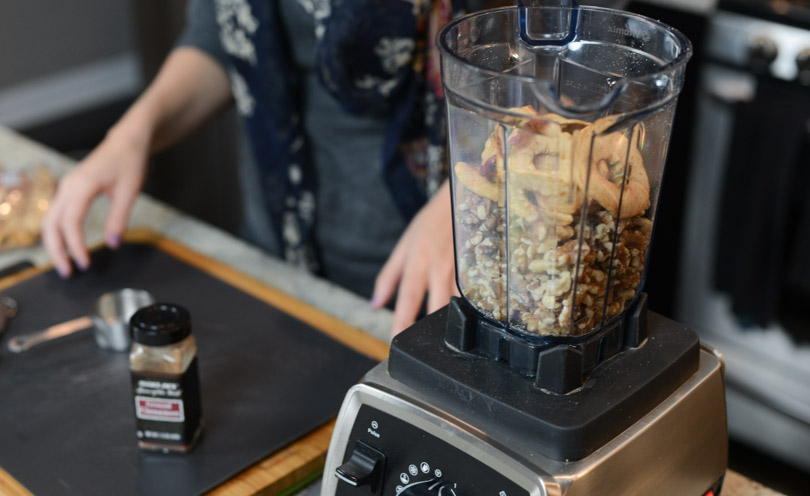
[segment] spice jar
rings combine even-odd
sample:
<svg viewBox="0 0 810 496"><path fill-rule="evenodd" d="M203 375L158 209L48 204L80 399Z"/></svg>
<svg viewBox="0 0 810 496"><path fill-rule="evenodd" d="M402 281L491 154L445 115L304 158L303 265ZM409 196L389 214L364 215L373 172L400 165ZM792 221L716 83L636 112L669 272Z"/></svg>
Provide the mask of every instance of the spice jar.
<svg viewBox="0 0 810 496"><path fill-rule="evenodd" d="M134 399L136 425L139 447L144 450L170 452L186 452L192 449L199 436L203 426L201 407L196 341L191 332L191 322L189 312L181 306L167 303L157 303L138 310L131 319L132 344L130 354L130 366Z"/></svg>

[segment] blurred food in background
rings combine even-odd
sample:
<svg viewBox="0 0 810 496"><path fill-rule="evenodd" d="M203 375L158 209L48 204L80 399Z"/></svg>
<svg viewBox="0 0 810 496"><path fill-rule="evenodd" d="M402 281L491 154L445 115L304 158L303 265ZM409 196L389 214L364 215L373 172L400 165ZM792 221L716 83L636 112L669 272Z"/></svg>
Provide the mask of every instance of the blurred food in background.
<svg viewBox="0 0 810 496"><path fill-rule="evenodd" d="M43 165L30 172L5 171L0 165L0 252L16 248L28 246L38 242L40 234L40 223L49 206L50 202L55 190L56 182L55 178Z"/></svg>

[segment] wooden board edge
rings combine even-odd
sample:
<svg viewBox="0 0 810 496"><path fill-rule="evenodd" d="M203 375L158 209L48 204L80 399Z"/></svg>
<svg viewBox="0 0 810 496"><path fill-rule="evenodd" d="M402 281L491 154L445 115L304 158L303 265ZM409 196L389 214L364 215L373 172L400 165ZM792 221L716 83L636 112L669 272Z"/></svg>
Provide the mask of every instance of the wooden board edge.
<svg viewBox="0 0 810 496"><path fill-rule="evenodd" d="M225 264L200 253L187 246L147 229L132 229L124 238L126 242L151 244L165 252L279 309L312 326L348 347L375 360L381 361L388 357L389 345L314 307L248 276Z"/></svg>
<svg viewBox="0 0 810 496"><path fill-rule="evenodd" d="M282 493L294 484L315 473L323 467L327 451L335 424L332 420L304 437L273 454L209 492L206 496L241 496L247 494L265 496L272 496Z"/></svg>
<svg viewBox="0 0 810 496"><path fill-rule="evenodd" d="M15 479L1 468L0 469L0 495L5 496L34 496L30 492Z"/></svg>
<svg viewBox="0 0 810 496"><path fill-rule="evenodd" d="M5 277L0 282L0 290L3 290L31 277L43 272L49 268L35 267L29 268Z"/></svg>

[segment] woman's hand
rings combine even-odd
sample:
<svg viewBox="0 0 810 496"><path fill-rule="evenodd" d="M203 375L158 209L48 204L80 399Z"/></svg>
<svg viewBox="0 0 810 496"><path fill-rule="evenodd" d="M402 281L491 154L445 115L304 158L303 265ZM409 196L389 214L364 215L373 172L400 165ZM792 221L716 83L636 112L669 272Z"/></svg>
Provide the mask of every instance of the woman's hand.
<svg viewBox="0 0 810 496"><path fill-rule="evenodd" d="M58 272L65 278L72 273L71 257L82 271L89 266L90 258L85 244L82 226L89 206L98 195L106 194L112 201L104 229L105 241L109 247L117 247L128 222L130 210L145 178L148 158L151 153L164 149L186 136L226 104L230 99L230 83L225 70L210 56L193 47L180 47L173 50L148 88L110 131L105 139L80 165L61 180L55 197L43 222L43 242Z"/></svg>
<svg viewBox="0 0 810 496"><path fill-rule="evenodd" d="M388 303L396 291L397 295L394 311L394 320L391 332L392 337L414 322L422 305L427 291L427 311L432 312L447 304L451 296L458 293L456 286L451 206L449 182L446 181L437 193L422 209L412 221L400 239L391 255L376 279L372 302L372 308L379 308Z"/></svg>
<svg viewBox="0 0 810 496"><path fill-rule="evenodd" d="M89 206L98 195L105 194L111 199L111 206L104 225L104 238L107 245L113 248L117 247L126 228L131 208L145 178L150 145L148 137L139 137L113 129L99 146L90 153L84 161L61 180L54 198L42 224L43 241L56 269L62 277L68 277L72 272L71 257L78 267L84 271L89 265L90 260L84 238L83 225Z"/></svg>

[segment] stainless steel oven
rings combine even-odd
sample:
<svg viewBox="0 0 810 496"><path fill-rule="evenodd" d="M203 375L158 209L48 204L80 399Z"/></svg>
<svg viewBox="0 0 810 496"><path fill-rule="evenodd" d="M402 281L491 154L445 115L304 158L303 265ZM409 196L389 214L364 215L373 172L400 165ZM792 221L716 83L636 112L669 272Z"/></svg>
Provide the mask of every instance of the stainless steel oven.
<svg viewBox="0 0 810 496"><path fill-rule="evenodd" d="M800 322L789 329L780 310L788 297L779 278L798 278L797 259L806 258L810 268L810 251L797 254L797 239L810 224L801 214L801 202L810 186L806 148L810 125L810 110L802 117L810 105L810 9L806 1L721 1L709 22L694 127L694 150L687 188L676 318L698 331L704 341L723 352L726 362L726 383L729 435L806 471L810 471L810 324ZM798 299L790 303L810 316L810 299Z"/></svg>

